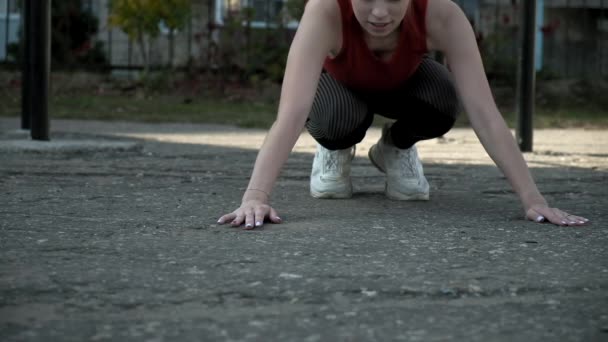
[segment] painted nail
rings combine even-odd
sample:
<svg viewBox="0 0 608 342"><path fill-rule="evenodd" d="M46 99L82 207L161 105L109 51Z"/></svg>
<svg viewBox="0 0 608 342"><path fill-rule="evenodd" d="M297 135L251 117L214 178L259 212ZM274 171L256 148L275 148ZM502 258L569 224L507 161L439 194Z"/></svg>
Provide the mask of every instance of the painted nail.
<svg viewBox="0 0 608 342"><path fill-rule="evenodd" d="M257 226L261 226L262 224L262 222L258 221L254 224Z"/></svg>
<svg viewBox="0 0 608 342"><path fill-rule="evenodd" d="M253 225L248 223L247 225L246 223L246 227L249 228L253 227Z"/></svg>
<svg viewBox="0 0 608 342"><path fill-rule="evenodd" d="M539 216L536 218L536 222L545 222L545 218L543 216Z"/></svg>
<svg viewBox="0 0 608 342"><path fill-rule="evenodd" d="M567 222L565 221L561 221L561 222L563 225L567 225Z"/></svg>

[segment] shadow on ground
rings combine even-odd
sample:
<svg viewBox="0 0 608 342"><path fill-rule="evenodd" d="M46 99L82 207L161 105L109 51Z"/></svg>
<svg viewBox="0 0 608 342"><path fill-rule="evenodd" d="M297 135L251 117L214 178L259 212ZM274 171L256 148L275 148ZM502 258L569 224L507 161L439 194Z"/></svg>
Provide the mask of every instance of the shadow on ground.
<svg viewBox="0 0 608 342"><path fill-rule="evenodd" d="M196 144L180 144L141 140L143 148L137 151L92 153L0 153L0 338L4 341L161 340L350 341L422 340L513 341L591 341L608 339L608 228L604 217L608 206L608 172L584 168L539 167L531 169L540 187L552 204L593 219L593 225L581 228L565 228L525 221L519 203L504 178L494 166L430 163L424 166L433 194L430 202L398 202L387 200L382 193L384 178L365 158L355 158L353 168L355 195L351 200L313 200L307 193L312 154L293 152L275 189L272 202L286 222L250 232L215 224L221 213L237 208L257 152L253 150Z"/></svg>

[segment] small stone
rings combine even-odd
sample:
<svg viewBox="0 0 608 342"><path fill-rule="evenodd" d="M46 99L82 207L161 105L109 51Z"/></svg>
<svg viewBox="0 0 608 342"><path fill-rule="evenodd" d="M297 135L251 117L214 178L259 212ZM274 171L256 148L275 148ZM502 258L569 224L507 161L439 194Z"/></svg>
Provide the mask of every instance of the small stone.
<svg viewBox="0 0 608 342"><path fill-rule="evenodd" d="M367 290L366 288L362 288L361 291L362 294L368 297L373 297L377 295L377 291L371 290Z"/></svg>
<svg viewBox="0 0 608 342"><path fill-rule="evenodd" d="M302 275L295 274L289 273L280 273L279 276L279 278L288 279L297 279L302 278Z"/></svg>

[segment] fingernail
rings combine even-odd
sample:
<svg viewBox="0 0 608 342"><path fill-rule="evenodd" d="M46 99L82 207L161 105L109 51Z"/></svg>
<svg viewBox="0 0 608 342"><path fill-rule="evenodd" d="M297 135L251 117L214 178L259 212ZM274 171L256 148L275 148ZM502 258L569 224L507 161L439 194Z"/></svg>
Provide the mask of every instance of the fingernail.
<svg viewBox="0 0 608 342"><path fill-rule="evenodd" d="M251 224L246 224L246 228L251 228L254 226Z"/></svg>
<svg viewBox="0 0 608 342"><path fill-rule="evenodd" d="M218 224L222 224L223 222L220 218L217 222Z"/></svg>
<svg viewBox="0 0 608 342"><path fill-rule="evenodd" d="M542 216L538 216L536 219L536 222L544 222L545 220L546 219Z"/></svg>
<svg viewBox="0 0 608 342"><path fill-rule="evenodd" d="M261 226L262 224L262 222L258 221L254 224L257 226Z"/></svg>
<svg viewBox="0 0 608 342"><path fill-rule="evenodd" d="M565 221L561 221L562 224L565 225L568 223Z"/></svg>
<svg viewBox="0 0 608 342"><path fill-rule="evenodd" d="M277 216L277 217L274 218L277 220L282 221L282 219L281 218Z"/></svg>

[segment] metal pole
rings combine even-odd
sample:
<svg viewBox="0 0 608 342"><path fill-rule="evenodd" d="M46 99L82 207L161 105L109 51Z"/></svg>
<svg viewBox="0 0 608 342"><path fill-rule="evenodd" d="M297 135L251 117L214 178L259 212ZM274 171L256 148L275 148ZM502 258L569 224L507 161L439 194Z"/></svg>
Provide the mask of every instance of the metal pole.
<svg viewBox="0 0 608 342"><path fill-rule="evenodd" d="M533 138L532 134L535 92L535 64L534 60L535 52L536 6L536 0L524 2L524 9L522 33L521 35L522 39L521 53L518 77L518 112L517 135L517 141L522 152L532 152Z"/></svg>
<svg viewBox="0 0 608 342"><path fill-rule="evenodd" d="M112 30L110 27L108 30L108 60L110 68L111 68L113 64L112 53L112 43L113 45L112 38L113 40L112 34Z"/></svg>
<svg viewBox="0 0 608 342"><path fill-rule="evenodd" d="M565 19L565 38L566 46L570 46L570 20L569 15L570 15L569 11L571 8L570 4L570 0L566 0L566 6L568 15ZM566 48L564 52L565 52L565 76L568 77L570 76L570 50L572 49Z"/></svg>
<svg viewBox="0 0 608 342"><path fill-rule="evenodd" d="M21 58L22 83L21 94L21 128L28 131L31 127L31 104L30 93L31 87L30 66L29 66L31 55L31 35L30 31L32 18L31 17L31 0L24 0L22 4L22 18L21 23L22 27L21 40L21 47L22 51Z"/></svg>
<svg viewBox="0 0 608 342"><path fill-rule="evenodd" d="M10 35L9 37L10 23L10 9L11 9L9 0L7 0L6 10L5 23L5 61L8 61L8 53L9 41Z"/></svg>
<svg viewBox="0 0 608 342"><path fill-rule="evenodd" d="M31 137L35 140L49 140L49 126L48 107L49 85L50 61L50 31L51 17L50 0L30 0L31 12L31 27L29 31L30 35L31 54L30 59L30 73L31 84L30 101L32 112L31 118L32 122Z"/></svg>
<svg viewBox="0 0 608 342"><path fill-rule="evenodd" d="M191 2L189 12L190 12L187 24L187 38L188 36L187 45L187 60L189 64L192 57L192 8L192 4Z"/></svg>
<svg viewBox="0 0 608 342"><path fill-rule="evenodd" d="M127 64L130 69L132 62L132 41L130 37L128 40L127 52L128 54L127 59L128 57Z"/></svg>
<svg viewBox="0 0 608 342"><path fill-rule="evenodd" d="M604 63L604 44L600 43L602 41L598 42L600 46L600 54L599 58L600 64L600 75L604 76L604 65L607 63ZM607 9L604 4L604 0L602 0L600 12L602 15L602 22L606 23L606 11Z"/></svg>

